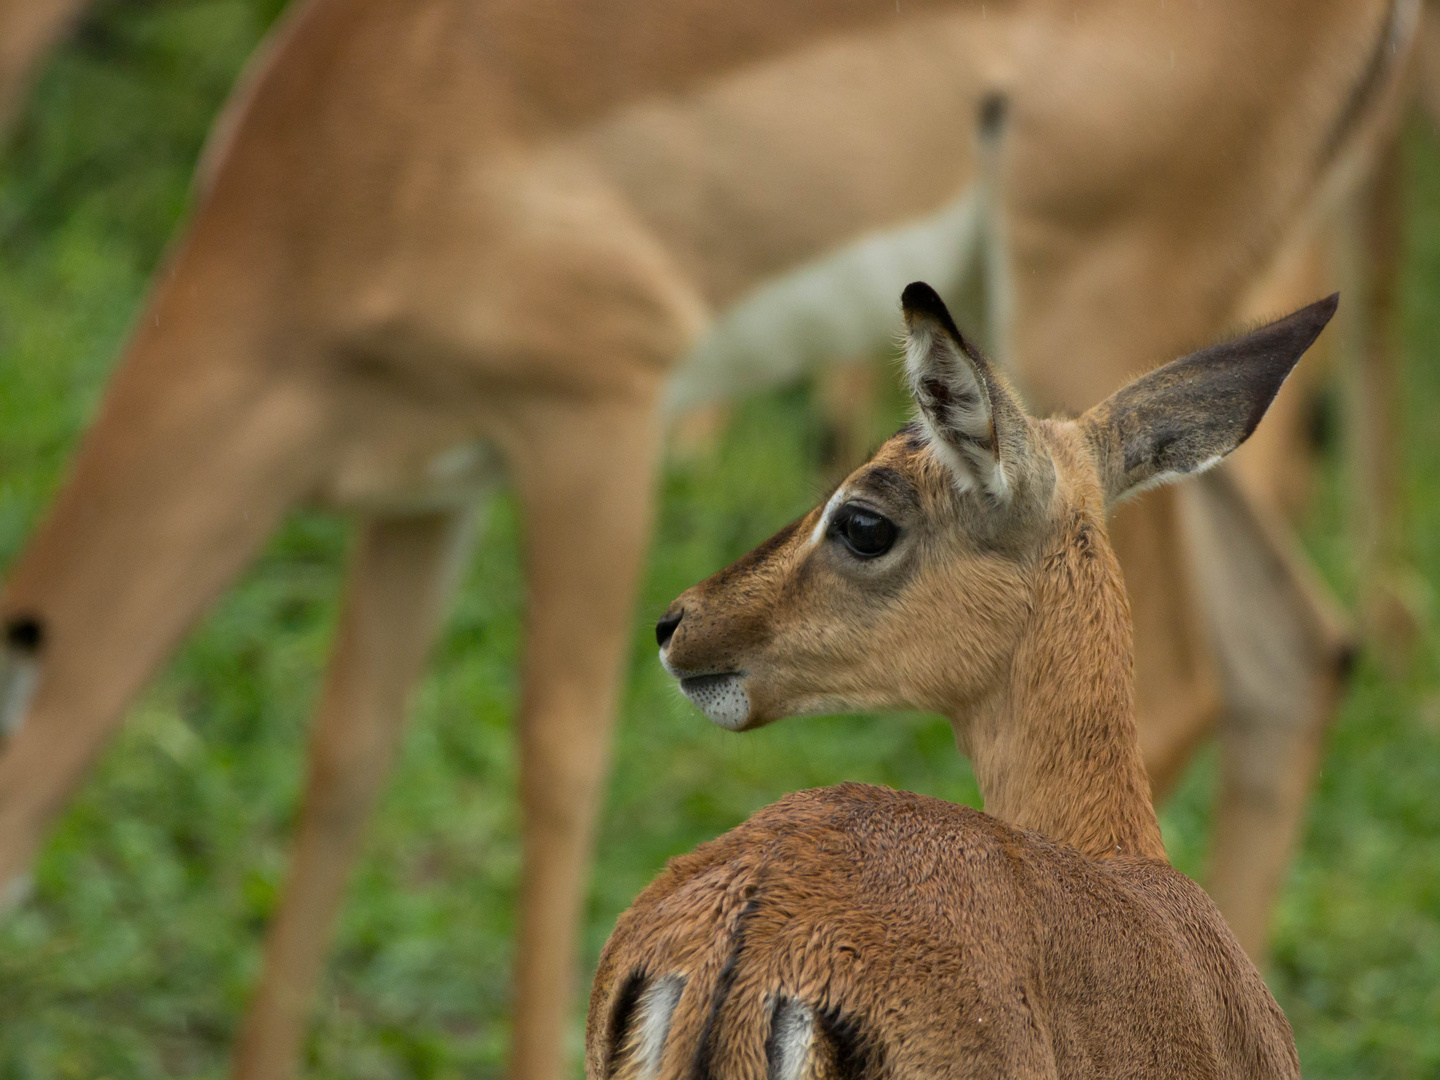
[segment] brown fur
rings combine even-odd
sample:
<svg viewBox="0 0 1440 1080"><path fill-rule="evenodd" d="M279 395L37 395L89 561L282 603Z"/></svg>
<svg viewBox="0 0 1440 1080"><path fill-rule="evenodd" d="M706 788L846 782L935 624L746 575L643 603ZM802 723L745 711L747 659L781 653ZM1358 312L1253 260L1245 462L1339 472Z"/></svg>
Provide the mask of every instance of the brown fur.
<svg viewBox="0 0 1440 1080"><path fill-rule="evenodd" d="M548 1080L558 1074L580 899L636 579L648 536L665 380L718 314L754 287L873 230L899 227L983 188L1007 253L1013 317L996 336L1029 391L1047 407L1084 408L1140 369L1218 331L1280 240L1393 115L1397 79L1367 77L1390 12L1388 0L1207 0L1206 5L1054 2L827 3L439 0L303 0L292 7L216 129L191 223L156 285L65 486L6 577L0 620L44 642L5 651L0 667L39 665L34 694L0 760L0 883L10 884L150 673L297 502L339 506L359 518L344 621L318 710L296 856L240 1051L239 1076L274 1078L292 1069L333 913L399 733L406 693L444 606L433 601L467 547L466 511L506 465L526 524L527 644L519 721L526 850L517 967L514 1075ZM1124 560L1157 559L1144 618L1194 635L1168 497L1139 504L1123 534ZM1162 688L1150 725L1206 708L1207 666L1176 672L1146 632L1139 661Z"/></svg>
<svg viewBox="0 0 1440 1080"><path fill-rule="evenodd" d="M723 677L742 689L748 713L706 710L743 729L819 708L918 707L946 714L974 764L987 815L911 795L852 785L789 797L669 868L620 920L602 959L591 999L587 1065L592 1080L780 1076L783 1039L770 1031L784 1001L808 1009L815 1057L784 1080L830 1075L819 1046L846 1077L1294 1077L1299 1071L1288 1025L1218 911L1197 886L1167 866L1135 732L1130 618L1118 564L1105 534L1105 507L1157 473L1108 465L1137 446L1162 446L1165 469L1175 476L1205 467L1246 439L1283 379L1334 312L1334 297L1226 345L1175 362L1129 386L1076 421L1031 421L986 363L960 340L933 291L906 289L907 361L925 436L903 430L811 515L751 556L682 595L669 609L661 659L697 702L696 680ZM989 464L947 453L947 439L989 426L1005 488L977 485ZM857 507L895 523L893 543L871 554L845 539L846 509ZM659 979L684 980L660 1055L651 1068L657 1009L643 988ZM951 407L979 383L993 403L987 414L959 416Z"/></svg>
<svg viewBox="0 0 1440 1080"><path fill-rule="evenodd" d="M637 1017L618 1014L614 990L634 971L644 980L682 972L688 981L672 1023L673 1041L657 1076L687 1080L760 1078L766 1075L765 1043L778 999L801 1000L830 1022L815 1040L833 1057L843 1054L848 1070L802 1074L846 1078L1015 1078L1115 1076L1252 1080L1300 1075L1287 1022L1208 897L1190 880L1159 860L1124 856L1096 862L1038 833L1015 828L986 814L928 797L855 784L790 795L693 853L675 859L619 920L596 976L588 1077L628 1075L595 1033Z"/></svg>

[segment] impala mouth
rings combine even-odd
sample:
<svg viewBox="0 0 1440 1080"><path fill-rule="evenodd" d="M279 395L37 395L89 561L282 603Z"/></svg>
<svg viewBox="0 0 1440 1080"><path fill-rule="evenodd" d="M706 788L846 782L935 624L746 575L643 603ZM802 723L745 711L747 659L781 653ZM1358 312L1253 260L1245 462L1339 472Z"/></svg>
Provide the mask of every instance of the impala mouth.
<svg viewBox="0 0 1440 1080"><path fill-rule="evenodd" d="M716 725L731 731L738 731L744 728L750 716L750 701L744 685L745 672L732 671L681 677L679 681L682 693Z"/></svg>

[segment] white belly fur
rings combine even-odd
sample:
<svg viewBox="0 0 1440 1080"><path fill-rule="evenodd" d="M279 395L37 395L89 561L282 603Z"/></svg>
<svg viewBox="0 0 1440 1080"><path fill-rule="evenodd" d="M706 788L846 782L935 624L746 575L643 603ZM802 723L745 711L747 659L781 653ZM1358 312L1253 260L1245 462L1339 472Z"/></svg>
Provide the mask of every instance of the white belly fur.
<svg viewBox="0 0 1440 1080"><path fill-rule="evenodd" d="M984 237L983 201L974 187L936 213L891 229L867 234L822 258L763 284L721 315L708 335L685 357L670 383L665 404L670 415L716 400L730 398L795 379L814 366L841 361L889 347L903 331L898 298L906 283L925 279L944 294L961 287Z"/></svg>

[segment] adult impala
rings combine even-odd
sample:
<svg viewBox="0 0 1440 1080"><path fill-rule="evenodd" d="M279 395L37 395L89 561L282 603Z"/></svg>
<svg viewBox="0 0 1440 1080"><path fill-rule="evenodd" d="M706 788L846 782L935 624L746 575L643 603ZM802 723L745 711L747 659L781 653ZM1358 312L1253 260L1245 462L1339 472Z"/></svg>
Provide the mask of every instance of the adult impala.
<svg viewBox="0 0 1440 1080"><path fill-rule="evenodd" d="M819 506L730 567L679 597L656 628L663 662L689 698L720 726L741 731L792 715L849 709L918 708L946 714L974 766L989 815L917 796L853 784L789 797L669 867L620 920L602 958L591 999L586 1069L592 1080L767 1076L772 1078L1129 1077L1264 1080L1300 1075L1288 1023L1214 905L1192 881L1168 867L1135 729L1131 623L1119 566L1106 538L1105 511L1133 491L1211 467L1252 433L1290 370L1336 309L1334 296L1247 336L1184 358L1138 380L1074 421L1031 420L1002 377L962 339L938 295L918 282L905 289L907 378L920 414Z"/></svg>
<svg viewBox="0 0 1440 1080"><path fill-rule="evenodd" d="M514 1050L517 1077L557 1075L578 907L635 575L645 549L662 410L787 375L806 357L884 343L893 332L893 292L910 277L962 278L977 246L1004 251L991 276L1008 356L1042 404L1081 409L1154 358L1177 354L1230 319L1276 245L1394 113L1414 12L1401 0L1214 1L1201 5L904 2L848 0L503 3L498 0L305 0L291 10L216 129L190 227L159 280L68 482L11 572L1 599L12 737L0 762L0 881L21 874L49 821L151 671L296 502L308 499L354 512L359 525L337 644L317 714L310 775L288 887L267 941L264 975L240 1044L238 1075L276 1077L291 1069L344 877L396 743L404 706L472 532L469 512L505 464L523 506L529 612L520 720L525 846ZM1139 595L1141 704L1165 776L1225 705L1186 580L1174 501L1162 496L1142 503L1116 533L1123 559L1155 584ZM1279 713L1226 727L1228 764L1309 754L1327 710L1336 649L1288 578L1267 610L1283 623ZM1283 853L1306 786L1284 768L1226 774L1216 886L1248 896L1250 837L1263 825ZM1273 545L1240 507L1241 528L1213 528L1219 594L1256 604L1223 570L1270 558Z"/></svg>

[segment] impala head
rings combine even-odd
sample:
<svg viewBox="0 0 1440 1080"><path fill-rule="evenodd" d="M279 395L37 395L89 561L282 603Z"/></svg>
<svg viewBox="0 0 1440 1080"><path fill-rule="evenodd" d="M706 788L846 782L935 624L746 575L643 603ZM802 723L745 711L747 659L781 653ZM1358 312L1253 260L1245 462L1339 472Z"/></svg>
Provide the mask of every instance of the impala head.
<svg viewBox="0 0 1440 1080"><path fill-rule="evenodd" d="M743 731L789 715L884 708L918 708L956 716L1006 690L1018 645L1033 629L1037 606L1065 593L1040 588L1042 578L1063 572L1061 555L1078 552L1104 565L1105 611L1068 611L1076 649L1087 648L1087 620L1110 619L1129 648L1125 601L1104 528L1105 510L1128 494L1213 465L1250 435L1292 367L1336 310L1333 296L1252 333L1174 362L1134 382L1076 420L1038 420L1028 416L1005 381L961 335L936 292L917 282L904 291L906 374L919 416L886 443L827 500L731 566L679 596L656 627L663 663L692 701L720 726Z"/></svg>

